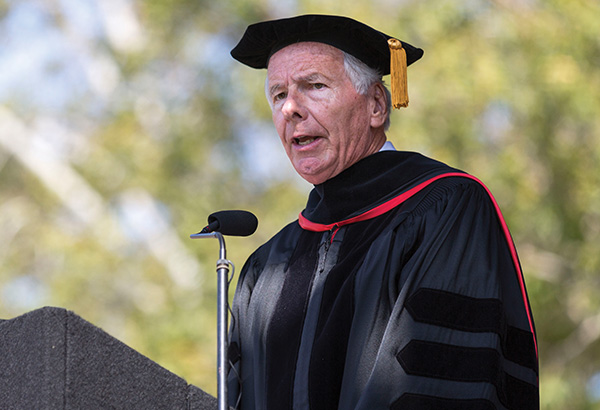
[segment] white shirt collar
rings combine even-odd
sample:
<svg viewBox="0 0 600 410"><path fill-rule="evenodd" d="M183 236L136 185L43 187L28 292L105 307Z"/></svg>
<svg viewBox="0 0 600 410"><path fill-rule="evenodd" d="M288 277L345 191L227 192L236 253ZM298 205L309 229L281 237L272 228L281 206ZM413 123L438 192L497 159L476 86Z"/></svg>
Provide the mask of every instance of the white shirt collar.
<svg viewBox="0 0 600 410"><path fill-rule="evenodd" d="M396 150L394 146L391 141L386 140L386 141L379 151L394 151Z"/></svg>

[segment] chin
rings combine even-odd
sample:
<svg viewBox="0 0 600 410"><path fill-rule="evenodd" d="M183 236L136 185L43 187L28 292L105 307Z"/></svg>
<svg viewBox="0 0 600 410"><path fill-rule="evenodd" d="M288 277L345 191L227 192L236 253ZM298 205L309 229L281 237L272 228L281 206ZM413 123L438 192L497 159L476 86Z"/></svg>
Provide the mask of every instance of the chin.
<svg viewBox="0 0 600 410"><path fill-rule="evenodd" d="M296 169L296 171L300 177L301 177L308 182L314 185L317 185L321 183L326 181L328 178L326 178L320 175L316 175L311 173L307 173L301 172L300 171Z"/></svg>
<svg viewBox="0 0 600 410"><path fill-rule="evenodd" d="M303 177L303 179L304 179L311 184L316 185L318 185L326 181L328 179L318 179Z"/></svg>
<svg viewBox="0 0 600 410"><path fill-rule="evenodd" d="M297 171L300 176L305 180L310 183L314 185L317 185L322 183L333 177L334 176L322 173L317 174L311 173L305 173L299 172Z"/></svg>
<svg viewBox="0 0 600 410"><path fill-rule="evenodd" d="M324 182L329 179L333 177L331 167L323 167L318 165L324 165L319 163L315 164L301 163L304 161L300 161L298 164L294 164L294 168L299 175L305 180L313 185L317 185ZM316 165L318 166L306 166L308 165Z"/></svg>

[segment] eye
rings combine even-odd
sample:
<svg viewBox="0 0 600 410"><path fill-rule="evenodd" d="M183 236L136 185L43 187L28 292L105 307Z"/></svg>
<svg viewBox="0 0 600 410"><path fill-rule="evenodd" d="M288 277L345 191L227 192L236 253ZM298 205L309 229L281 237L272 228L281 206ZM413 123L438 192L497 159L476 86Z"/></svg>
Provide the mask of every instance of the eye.
<svg viewBox="0 0 600 410"><path fill-rule="evenodd" d="M325 84L321 83L314 83L313 86L313 88L318 90L322 89L326 87Z"/></svg>
<svg viewBox="0 0 600 410"><path fill-rule="evenodd" d="M279 93L274 95L273 98L274 101L280 101L286 98L287 94L286 92L281 92Z"/></svg>

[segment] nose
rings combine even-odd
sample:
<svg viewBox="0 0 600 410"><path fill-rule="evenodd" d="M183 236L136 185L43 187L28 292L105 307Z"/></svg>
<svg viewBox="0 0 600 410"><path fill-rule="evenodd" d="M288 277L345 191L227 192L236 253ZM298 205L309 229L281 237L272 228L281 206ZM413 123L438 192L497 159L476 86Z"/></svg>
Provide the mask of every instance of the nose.
<svg viewBox="0 0 600 410"><path fill-rule="evenodd" d="M284 117L287 121L300 121L306 117L306 110L302 100L302 96L298 92L290 90L283 105L282 106L281 110Z"/></svg>

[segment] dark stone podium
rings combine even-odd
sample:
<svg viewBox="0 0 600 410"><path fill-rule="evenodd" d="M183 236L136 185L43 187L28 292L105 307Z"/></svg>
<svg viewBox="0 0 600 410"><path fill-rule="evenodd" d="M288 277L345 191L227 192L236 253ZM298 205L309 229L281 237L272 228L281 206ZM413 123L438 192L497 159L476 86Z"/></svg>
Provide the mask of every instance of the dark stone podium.
<svg viewBox="0 0 600 410"><path fill-rule="evenodd" d="M64 309L46 307L9 320L0 320L0 410L29 410L60 409L68 410L124 409L217 410L217 399L190 384L73 313Z"/></svg>

